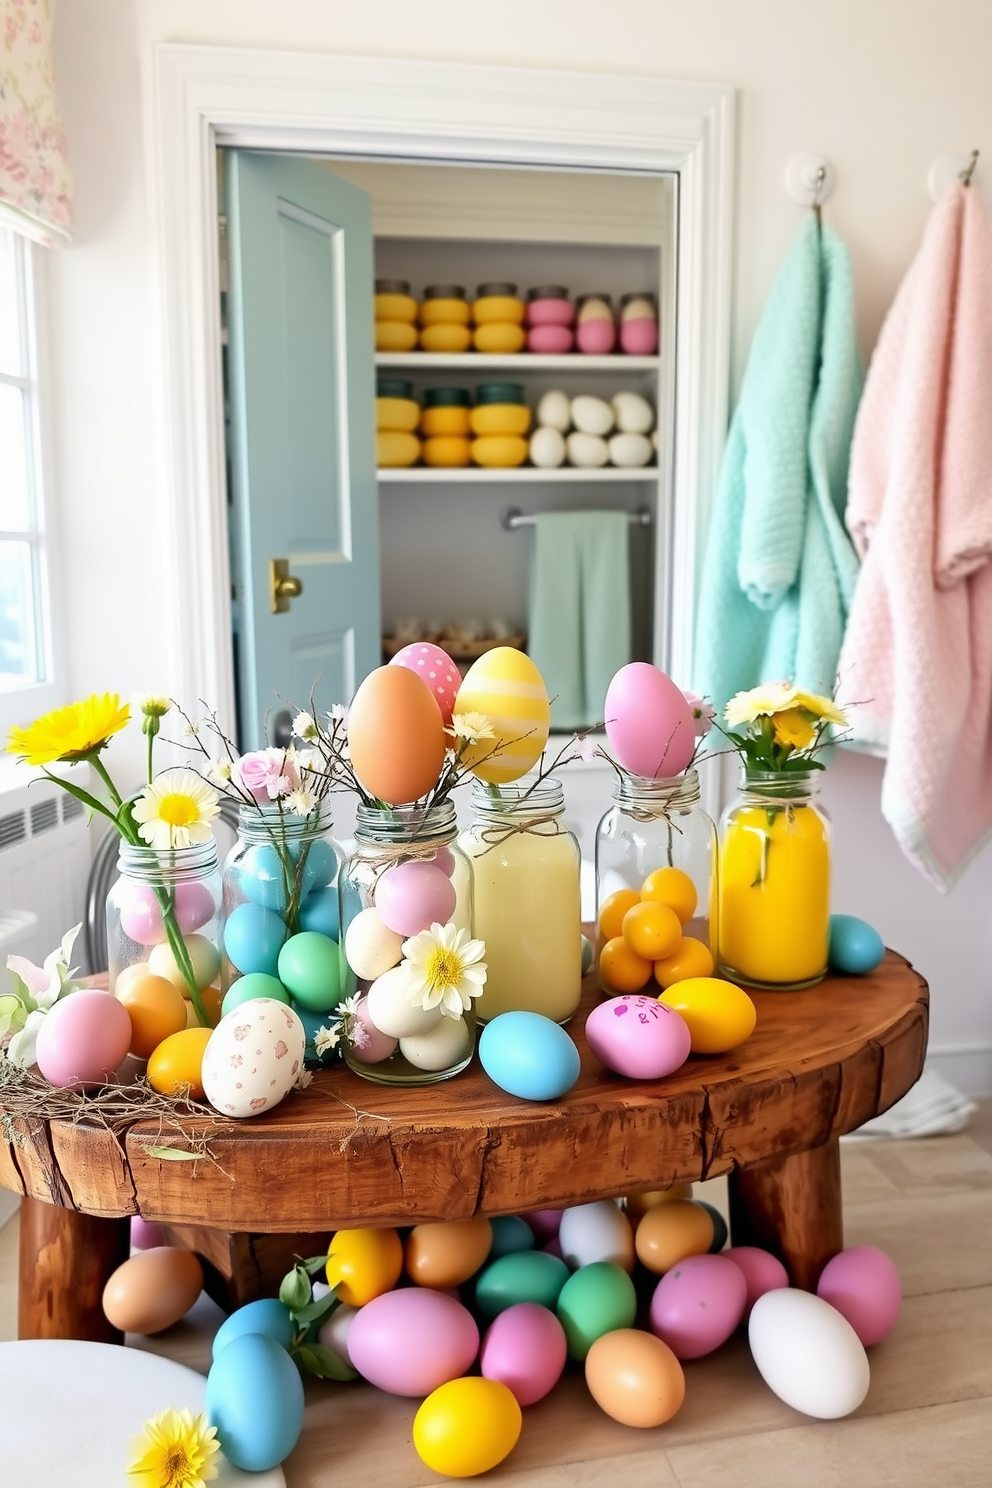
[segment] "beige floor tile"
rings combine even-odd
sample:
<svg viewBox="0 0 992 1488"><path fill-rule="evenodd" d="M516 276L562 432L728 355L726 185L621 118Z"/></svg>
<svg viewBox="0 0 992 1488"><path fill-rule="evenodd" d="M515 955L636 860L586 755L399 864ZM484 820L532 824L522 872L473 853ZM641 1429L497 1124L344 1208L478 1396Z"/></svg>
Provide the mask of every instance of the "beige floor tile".
<svg viewBox="0 0 992 1488"><path fill-rule="evenodd" d="M992 1450L992 1414L986 1401L941 1406L882 1416L803 1424L787 1430L684 1447L669 1447L668 1457L681 1488L795 1488L799 1483L814 1488L949 1488L987 1488Z"/></svg>
<svg viewBox="0 0 992 1488"><path fill-rule="evenodd" d="M881 1144L877 1142L859 1142L841 1143L841 1160L842 1190L845 1204L890 1200L902 1197L901 1191L874 1161L874 1155Z"/></svg>
<svg viewBox="0 0 992 1488"><path fill-rule="evenodd" d="M938 1197L951 1192L974 1192L992 1189L992 1154L980 1147L967 1135L950 1135L942 1137L922 1138L906 1141L873 1142L869 1148L872 1163L885 1174L902 1194L911 1197Z"/></svg>
<svg viewBox="0 0 992 1488"><path fill-rule="evenodd" d="M978 1108L976 1112L971 1118L967 1131L969 1138L986 1151L992 1153L992 1098L985 1098L976 1102Z"/></svg>
<svg viewBox="0 0 992 1488"><path fill-rule="evenodd" d="M906 1298L897 1325L886 1339L869 1350L871 1381L868 1396L858 1415L876 1414L987 1397L992 1401L992 1350L988 1349L992 1330L992 1288L976 1288L954 1292L942 1292Z"/></svg>
<svg viewBox="0 0 992 1488"><path fill-rule="evenodd" d="M887 1252L899 1267L905 1296L992 1285L992 1192L980 1192L972 1194L955 1193L942 1197L905 1198L898 1201L853 1204L845 1207L844 1236L846 1246L872 1244Z"/></svg>

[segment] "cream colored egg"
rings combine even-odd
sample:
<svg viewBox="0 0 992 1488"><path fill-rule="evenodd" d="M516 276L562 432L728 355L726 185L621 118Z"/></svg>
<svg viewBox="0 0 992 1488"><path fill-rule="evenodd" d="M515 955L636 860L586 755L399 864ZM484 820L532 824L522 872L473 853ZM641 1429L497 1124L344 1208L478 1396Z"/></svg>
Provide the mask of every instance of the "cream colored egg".
<svg viewBox="0 0 992 1488"><path fill-rule="evenodd" d="M280 1102L293 1087L303 1066L306 1036L302 1022L294 1010L273 999L257 998L245 1002L223 1018L211 1034L203 1055L202 1082L206 1097L213 1107L224 1114L238 1118L253 1116L270 1109Z"/></svg>
<svg viewBox="0 0 992 1488"><path fill-rule="evenodd" d="M566 452L566 446L563 434L553 427L538 427L531 437L529 446L530 458L533 465L542 468L556 468L564 463Z"/></svg>
<svg viewBox="0 0 992 1488"><path fill-rule="evenodd" d="M612 403L617 428L622 432L647 435L653 429L655 421L654 409L647 399L632 391L622 391L613 396Z"/></svg>
<svg viewBox="0 0 992 1488"><path fill-rule="evenodd" d="M536 424L550 428L564 434L571 428L571 404L568 395L560 390L550 390L542 396L538 403L536 411Z"/></svg>
<svg viewBox="0 0 992 1488"><path fill-rule="evenodd" d="M193 969L198 991L204 991L220 974L220 955L216 946L208 939L198 934L191 934L184 937L186 947ZM171 947L167 941L152 947L148 959L148 969L152 974L163 977L172 982L185 997L189 998L189 988L176 960Z"/></svg>
<svg viewBox="0 0 992 1488"><path fill-rule="evenodd" d="M572 1269L599 1262L612 1262L628 1272L633 1272L635 1257L634 1233L630 1223L623 1211L611 1199L565 1208L561 1217L559 1235L562 1257Z"/></svg>
<svg viewBox="0 0 992 1488"><path fill-rule="evenodd" d="M606 465L609 458L609 452L606 440L601 437L581 432L573 432L568 436L566 444L569 463L580 468L594 468Z"/></svg>
<svg viewBox="0 0 992 1488"><path fill-rule="evenodd" d="M581 395L572 399L571 406L572 423L577 431L586 434L600 436L606 435L613 427L615 420L614 411L610 404L603 399L590 395Z"/></svg>
<svg viewBox="0 0 992 1488"><path fill-rule="evenodd" d="M399 1051L415 1068L425 1071L436 1071L449 1068L467 1055L471 1042L471 1035L464 1018L455 1019L445 1016L432 1029L422 1034L399 1038Z"/></svg>
<svg viewBox="0 0 992 1488"><path fill-rule="evenodd" d="M481 740L463 752L462 761L480 778L490 783L505 784L519 779L535 766L547 742L550 726L550 705L546 686L538 669L526 654L513 647L494 647L472 664L462 682L454 706L455 714L476 712L485 716L492 726L494 738Z"/></svg>
<svg viewBox="0 0 992 1488"><path fill-rule="evenodd" d="M363 910L351 921L345 934L345 954L349 966L359 979L374 981L401 961L404 936L387 928L375 906Z"/></svg>
<svg viewBox="0 0 992 1488"><path fill-rule="evenodd" d="M646 466L652 457L652 447L650 439L645 434L635 433L616 433L608 441L609 456L611 464L618 467L634 468Z"/></svg>
<svg viewBox="0 0 992 1488"><path fill-rule="evenodd" d="M425 1034L443 1018L439 1008L426 1010L418 1003L412 1003L409 994L409 980L407 971L395 966L378 977L368 990L366 1007L367 1015L376 1029L390 1037L399 1039Z"/></svg>

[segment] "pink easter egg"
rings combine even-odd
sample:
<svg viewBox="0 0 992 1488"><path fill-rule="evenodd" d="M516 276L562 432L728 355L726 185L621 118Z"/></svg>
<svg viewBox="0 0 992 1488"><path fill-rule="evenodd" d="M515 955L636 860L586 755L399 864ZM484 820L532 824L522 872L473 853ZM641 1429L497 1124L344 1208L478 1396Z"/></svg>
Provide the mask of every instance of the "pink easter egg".
<svg viewBox="0 0 992 1488"><path fill-rule="evenodd" d="M191 881L178 884L175 890L175 911L180 930L183 935L188 935L200 929L212 919L217 911L213 896L206 883L199 881Z"/></svg>
<svg viewBox="0 0 992 1488"><path fill-rule="evenodd" d="M597 1005L588 1016L585 1027L586 1038L592 1052L610 1069L629 1078L647 1080L660 1079L680 1068L689 1057L691 1042L689 1027L679 1013L658 1002L655 998L637 994L617 996Z"/></svg>
<svg viewBox="0 0 992 1488"><path fill-rule="evenodd" d="M131 1022L124 1004L101 990L83 989L70 994L54 1004L43 1020L37 1036L36 1058L39 1071L49 1083L60 1088L80 1088L105 1082L117 1069L127 1054L132 1035Z"/></svg>
<svg viewBox="0 0 992 1488"><path fill-rule="evenodd" d="M442 846L437 851L432 862L450 879L454 875L456 864L455 857L448 846Z"/></svg>
<svg viewBox="0 0 992 1488"><path fill-rule="evenodd" d="M744 1318L748 1317L756 1301L767 1292L790 1286L790 1281L785 1266L776 1256L758 1247L738 1246L729 1248L721 1254L738 1266L744 1276L746 1285L746 1300Z"/></svg>
<svg viewBox="0 0 992 1488"><path fill-rule="evenodd" d="M543 1209L534 1211L525 1212L520 1215L531 1229L539 1242L545 1242L557 1237L563 1209Z"/></svg>
<svg viewBox="0 0 992 1488"><path fill-rule="evenodd" d="M604 707L606 733L617 762L628 772L646 778L671 777L684 772L692 758L696 741L692 711L685 697L668 676L650 663L632 661L614 675L607 692Z"/></svg>
<svg viewBox="0 0 992 1488"><path fill-rule="evenodd" d="M438 704L446 729L451 724L454 702L461 684L461 677L455 663L445 651L433 643L417 641L406 645L391 658L390 664L405 667L420 676L430 689Z"/></svg>
<svg viewBox="0 0 992 1488"><path fill-rule="evenodd" d="M136 944L148 946L164 943L166 936L161 910L152 886L123 879L117 886L115 892L120 909L119 921L122 932Z"/></svg>
<svg viewBox="0 0 992 1488"><path fill-rule="evenodd" d="M132 1249L145 1250L161 1247L167 1244L163 1226L158 1223L147 1221L139 1215L131 1217L130 1226L130 1241Z"/></svg>
<svg viewBox="0 0 992 1488"><path fill-rule="evenodd" d="M606 317L586 320L578 325L576 332L576 344L579 351L585 354L596 355L604 355L612 352L616 342L616 330L613 320Z"/></svg>
<svg viewBox="0 0 992 1488"><path fill-rule="evenodd" d="M426 1288L414 1287L383 1293L362 1307L352 1322L348 1337L348 1349L353 1366L367 1381L390 1393L406 1396L426 1396L446 1382L467 1374L479 1349L479 1331L471 1315L461 1303L444 1294Z"/></svg>
<svg viewBox="0 0 992 1488"><path fill-rule="evenodd" d="M456 905L456 892L449 877L435 863L415 859L384 871L377 882L374 895L375 906L384 924L395 933L410 937L428 929L432 923L448 924Z"/></svg>
<svg viewBox="0 0 992 1488"><path fill-rule="evenodd" d="M559 1236L555 1234L542 1248L543 1252L559 1259L564 1259L562 1248Z"/></svg>
<svg viewBox="0 0 992 1488"><path fill-rule="evenodd" d="M398 1039L385 1034L374 1025L368 1013L367 997L362 997L355 1008L354 1021L360 1027L352 1029L351 1056L356 1060L364 1064L377 1064L392 1056L398 1046Z"/></svg>
<svg viewBox="0 0 992 1488"><path fill-rule="evenodd" d="M486 1333L480 1356L480 1370L483 1377L501 1382L509 1388L522 1407L534 1404L550 1392L561 1377L567 1357L567 1343L564 1330L556 1315L543 1306L527 1302L511 1305L495 1319Z"/></svg>
<svg viewBox="0 0 992 1488"><path fill-rule="evenodd" d="M886 1253L874 1246L858 1246L844 1250L828 1262L820 1276L816 1294L843 1315L853 1328L865 1348L881 1341L893 1328L901 1311L902 1294L900 1277L896 1265Z"/></svg>
<svg viewBox="0 0 992 1488"><path fill-rule="evenodd" d="M679 1359L699 1358L713 1351L729 1338L742 1319L746 1302L747 1288L742 1271L722 1255L699 1255L681 1261L661 1278L654 1292L650 1307L650 1330L670 1347Z"/></svg>
<svg viewBox="0 0 992 1488"><path fill-rule="evenodd" d="M652 317L634 317L621 324L619 334L620 344L624 353L631 355L653 355L657 349L659 337L657 320Z"/></svg>
<svg viewBox="0 0 992 1488"><path fill-rule="evenodd" d="M572 351L574 343L574 334L570 326L558 324L541 324L533 326L528 332L527 341L528 350L534 354L557 355L566 354Z"/></svg>

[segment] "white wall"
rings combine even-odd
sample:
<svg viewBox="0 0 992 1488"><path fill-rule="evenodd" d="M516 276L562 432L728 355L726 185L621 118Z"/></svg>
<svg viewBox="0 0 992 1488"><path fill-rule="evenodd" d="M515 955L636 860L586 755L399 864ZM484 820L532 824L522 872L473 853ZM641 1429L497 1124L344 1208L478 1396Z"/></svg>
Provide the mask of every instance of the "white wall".
<svg viewBox="0 0 992 1488"><path fill-rule="evenodd" d="M57 512L67 564L69 690L168 688L174 683L171 576L160 572L161 535L168 494L160 474L163 437L156 280L148 207L147 72L151 44L158 39L652 74L733 83L740 97L733 365L735 387L764 298L801 219L782 184L785 161L800 148L825 153L838 169L838 189L825 214L853 252L861 343L867 356L930 210L925 177L935 156L985 147L975 186L992 198L992 91L988 87L992 8L985 0L708 0L614 0L608 8L582 0L502 0L497 8L451 0L378 0L363 6L338 0L59 0L56 24L57 69L75 177L79 228L76 248L49 256L47 279L56 372ZM827 790L837 825L838 906L875 921L889 942L908 951L933 984L933 1046L971 1051L942 1060L944 1070L969 1090L992 1091L992 1002L988 953L992 852L976 861L950 897L936 895L905 865L878 813L879 763L849 756L833 766Z"/></svg>

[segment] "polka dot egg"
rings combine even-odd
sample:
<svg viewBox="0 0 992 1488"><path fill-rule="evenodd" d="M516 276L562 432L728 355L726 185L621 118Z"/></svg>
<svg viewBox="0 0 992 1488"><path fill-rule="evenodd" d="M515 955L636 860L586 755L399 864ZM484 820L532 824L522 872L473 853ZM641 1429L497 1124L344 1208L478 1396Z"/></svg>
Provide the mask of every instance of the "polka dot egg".
<svg viewBox="0 0 992 1488"><path fill-rule="evenodd" d="M431 643L418 641L405 646L391 658L390 664L404 667L414 672L428 685L439 706L445 727L450 726L455 700L462 681L456 665L444 650Z"/></svg>
<svg viewBox="0 0 992 1488"><path fill-rule="evenodd" d="M303 1065L306 1036L302 1021L292 1009L272 999L258 998L244 1003L223 1018L212 1033L203 1056L202 1083L207 1100L221 1113L238 1118L252 1116L270 1109L281 1101L293 1087Z"/></svg>

